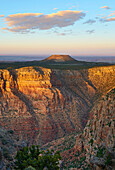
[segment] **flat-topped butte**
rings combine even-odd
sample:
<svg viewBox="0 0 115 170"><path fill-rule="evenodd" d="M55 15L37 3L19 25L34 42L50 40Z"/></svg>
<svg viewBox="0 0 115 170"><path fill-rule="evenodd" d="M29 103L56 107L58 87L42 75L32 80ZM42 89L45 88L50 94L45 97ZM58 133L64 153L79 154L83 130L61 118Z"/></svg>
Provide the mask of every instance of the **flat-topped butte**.
<svg viewBox="0 0 115 170"><path fill-rule="evenodd" d="M70 56L68 55L51 55L51 56L43 60L45 61L49 61L60 62L73 61L78 61L74 59Z"/></svg>

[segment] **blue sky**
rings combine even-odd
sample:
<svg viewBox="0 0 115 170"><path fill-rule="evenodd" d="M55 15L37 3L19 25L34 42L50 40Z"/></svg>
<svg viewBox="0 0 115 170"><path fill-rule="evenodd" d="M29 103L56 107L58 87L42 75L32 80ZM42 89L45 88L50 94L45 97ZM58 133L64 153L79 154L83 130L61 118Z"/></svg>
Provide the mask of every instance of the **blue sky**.
<svg viewBox="0 0 115 170"><path fill-rule="evenodd" d="M114 34L115 26L115 0L94 0L96 1L88 0L41 0L43 1L35 0L5 0L0 2L0 55L39 55L62 54L67 54L79 56L115 56L115 32Z"/></svg>

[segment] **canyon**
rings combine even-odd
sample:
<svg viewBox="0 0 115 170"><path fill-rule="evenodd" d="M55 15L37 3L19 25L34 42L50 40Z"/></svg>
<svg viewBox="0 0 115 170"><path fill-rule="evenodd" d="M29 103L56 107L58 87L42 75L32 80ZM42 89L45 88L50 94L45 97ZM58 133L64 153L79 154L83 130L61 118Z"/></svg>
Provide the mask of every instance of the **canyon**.
<svg viewBox="0 0 115 170"><path fill-rule="evenodd" d="M8 130L13 130L14 134L18 136L20 140L24 140L29 141L29 144L38 144L41 146L46 143L60 138L70 134L74 132L81 132L84 128L89 118L89 113L93 107L100 99L104 95L114 87L115 87L115 65L111 66L101 67L88 68L90 69L70 70L48 69L42 67L36 66L28 67L24 67L16 69L9 68L0 70L0 126Z"/></svg>
<svg viewBox="0 0 115 170"><path fill-rule="evenodd" d="M43 149L50 149L59 150L61 153L63 163L63 168L66 169L70 169L72 168L76 170L76 169L101 170L115 169L115 143L114 139L115 129L115 122L114 124L115 116L115 88L113 88L113 89L109 91L98 100L94 105L89 113L89 118L87 123L85 127L82 131L78 133L74 133L58 139L48 143L42 146Z"/></svg>

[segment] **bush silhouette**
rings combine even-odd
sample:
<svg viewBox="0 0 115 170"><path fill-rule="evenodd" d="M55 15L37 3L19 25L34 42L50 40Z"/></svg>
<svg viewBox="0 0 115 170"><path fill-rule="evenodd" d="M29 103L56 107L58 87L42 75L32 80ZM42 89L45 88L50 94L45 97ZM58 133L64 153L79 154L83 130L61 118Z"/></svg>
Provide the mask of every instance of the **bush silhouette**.
<svg viewBox="0 0 115 170"><path fill-rule="evenodd" d="M17 153L15 159L16 159L15 164L15 169L17 169L24 170L24 169L29 167L30 166L36 169L37 170L44 170L42 169L47 168L49 170L58 170L59 168L59 160L61 160L61 157L59 151L54 152L54 150L40 151L39 146L36 146L34 145L30 147L25 147L21 150L17 151Z"/></svg>

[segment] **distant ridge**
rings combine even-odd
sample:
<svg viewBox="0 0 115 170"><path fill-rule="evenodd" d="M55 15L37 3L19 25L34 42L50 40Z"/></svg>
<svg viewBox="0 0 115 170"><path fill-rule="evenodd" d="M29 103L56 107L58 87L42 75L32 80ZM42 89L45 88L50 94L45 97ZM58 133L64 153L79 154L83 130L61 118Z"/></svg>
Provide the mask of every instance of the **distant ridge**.
<svg viewBox="0 0 115 170"><path fill-rule="evenodd" d="M73 61L78 61L74 59L70 56L68 55L51 55L51 56L43 60L43 61L47 61L60 62Z"/></svg>

